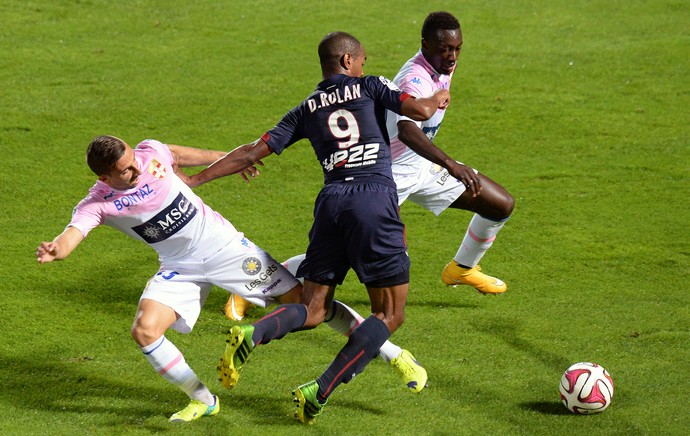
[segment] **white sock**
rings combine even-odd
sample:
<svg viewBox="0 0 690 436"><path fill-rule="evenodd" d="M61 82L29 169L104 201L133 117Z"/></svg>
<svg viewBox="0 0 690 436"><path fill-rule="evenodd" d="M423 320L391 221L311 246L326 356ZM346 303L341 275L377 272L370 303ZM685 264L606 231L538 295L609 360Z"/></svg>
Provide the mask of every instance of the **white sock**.
<svg viewBox="0 0 690 436"><path fill-rule="evenodd" d="M399 346L387 340L380 348L380 356L385 362L390 363L392 359L396 358L401 354L402 350Z"/></svg>
<svg viewBox="0 0 690 436"><path fill-rule="evenodd" d="M177 386L183 391L192 399L199 400L208 405L213 405L216 401L210 391L203 384L186 362L182 354L173 343L166 339L164 335L160 338L149 345L141 348L148 361L161 376L171 383Z"/></svg>
<svg viewBox="0 0 690 436"><path fill-rule="evenodd" d="M475 214L471 220L466 233L460 246L454 258L455 262L466 267L473 267L477 265L483 256L493 243L499 230L503 227L507 219L502 221L495 221L487 219Z"/></svg>
<svg viewBox="0 0 690 436"><path fill-rule="evenodd" d="M338 300L334 300L331 310L327 315L325 323L335 331L348 337L364 319L359 314L351 308ZM380 355L383 360L388 363L402 352L401 348L387 340L380 349Z"/></svg>

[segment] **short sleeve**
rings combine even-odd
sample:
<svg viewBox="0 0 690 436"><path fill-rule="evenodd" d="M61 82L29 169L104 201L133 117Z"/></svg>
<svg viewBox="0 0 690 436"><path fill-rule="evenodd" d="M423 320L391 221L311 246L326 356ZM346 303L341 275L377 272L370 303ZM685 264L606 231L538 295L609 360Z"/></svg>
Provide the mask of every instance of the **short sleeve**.
<svg viewBox="0 0 690 436"><path fill-rule="evenodd" d="M93 200L95 194L91 194L84 199L74 208L71 220L67 227L73 227L79 230L85 238L91 230L104 223L104 218L101 210Z"/></svg>
<svg viewBox="0 0 690 436"><path fill-rule="evenodd" d="M285 114L275 127L266 132L261 138L277 154L281 154L283 150L304 137L300 132L301 116L301 107L297 106Z"/></svg>

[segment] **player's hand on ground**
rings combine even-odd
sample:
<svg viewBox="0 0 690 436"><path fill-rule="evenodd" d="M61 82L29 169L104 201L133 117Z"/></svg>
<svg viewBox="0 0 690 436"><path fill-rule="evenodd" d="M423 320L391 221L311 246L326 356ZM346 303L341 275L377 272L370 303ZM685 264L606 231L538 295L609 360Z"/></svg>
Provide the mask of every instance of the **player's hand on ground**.
<svg viewBox="0 0 690 436"><path fill-rule="evenodd" d="M47 242L43 241L38 247L35 252L37 259L38 263L45 263L52 262L55 258L57 254L57 244L54 242Z"/></svg>
<svg viewBox="0 0 690 436"><path fill-rule="evenodd" d="M264 166L264 163L260 160L253 165L251 165L243 170L242 169L241 175L243 179L247 182L250 182L250 178L254 178L260 174L260 172L256 165Z"/></svg>
<svg viewBox="0 0 690 436"><path fill-rule="evenodd" d="M471 167L460 163L457 163L448 169L452 176L464 184L472 196L475 197L479 194L482 188L480 178Z"/></svg>

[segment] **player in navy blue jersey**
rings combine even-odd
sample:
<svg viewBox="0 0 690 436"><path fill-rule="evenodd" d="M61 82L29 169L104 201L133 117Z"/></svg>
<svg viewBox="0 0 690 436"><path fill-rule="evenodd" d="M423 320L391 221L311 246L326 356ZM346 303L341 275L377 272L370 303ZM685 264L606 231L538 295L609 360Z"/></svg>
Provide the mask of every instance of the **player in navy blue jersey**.
<svg viewBox="0 0 690 436"><path fill-rule="evenodd" d="M364 48L356 38L344 32L335 32L325 36L318 48L323 77L316 90L299 105L285 114L278 124L254 142L239 147L200 173L188 178L187 183L193 186L250 168L272 152L277 154L301 139L309 139L323 170L325 184L315 201L314 222L306 255L297 274L305 279L301 304L283 304L252 325L235 326L231 329L226 349L220 362L219 373L225 387L233 387L239 376L239 371L255 347L283 337L289 332L313 328L322 322L333 299L335 287L342 283L349 269L353 269L368 291L372 312L350 335L347 343L320 377L296 388L297 419L310 425L321 412L329 396L340 383L346 383L363 370L389 336L402 324L409 280L409 264L404 235L404 226L399 217L396 188L391 171L390 148L385 126L385 111L390 110L416 120L425 120L449 104L448 90L441 90L427 98L416 98L402 92L384 77L362 76L366 55ZM442 151L431 144L417 152L448 169L452 176L459 176L460 166Z"/></svg>

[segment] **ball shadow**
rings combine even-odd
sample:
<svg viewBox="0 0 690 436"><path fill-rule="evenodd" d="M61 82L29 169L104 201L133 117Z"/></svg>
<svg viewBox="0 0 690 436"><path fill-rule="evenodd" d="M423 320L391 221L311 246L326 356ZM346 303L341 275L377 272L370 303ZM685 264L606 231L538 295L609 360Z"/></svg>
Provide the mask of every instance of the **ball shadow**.
<svg viewBox="0 0 690 436"><path fill-rule="evenodd" d="M562 403L554 401L534 401L530 402L525 402L520 404L520 408L527 410L537 412L548 415L570 415L571 413L564 407Z"/></svg>

